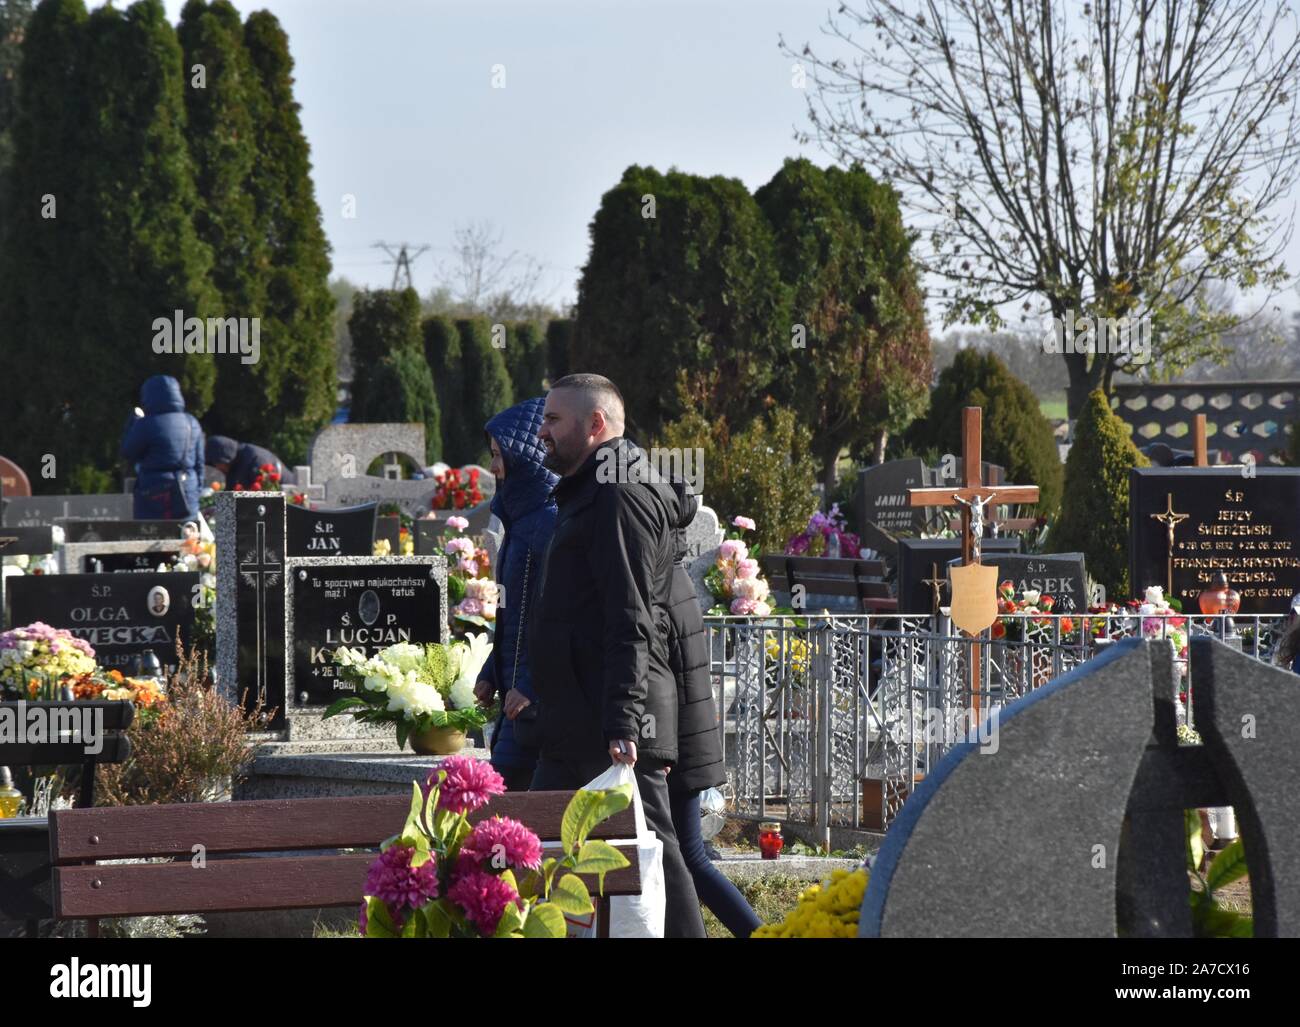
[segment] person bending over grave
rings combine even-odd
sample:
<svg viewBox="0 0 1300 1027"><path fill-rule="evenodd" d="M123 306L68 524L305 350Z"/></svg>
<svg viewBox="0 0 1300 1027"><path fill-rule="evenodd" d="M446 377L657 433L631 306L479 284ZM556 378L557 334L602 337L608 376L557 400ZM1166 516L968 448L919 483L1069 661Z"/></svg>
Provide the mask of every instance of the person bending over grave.
<svg viewBox="0 0 1300 1027"><path fill-rule="evenodd" d="M578 373L557 380L547 395L540 437L547 450L545 465L563 477L554 492L559 512L527 628L533 687L540 700L541 750L532 790L577 789L609 769L612 761L633 767L648 827L662 842L666 898L665 937L705 937L703 920L693 881L684 861L673 825L667 783L668 767L678 759L676 683L667 656L667 626L674 558L673 536L681 512L674 488L652 474L636 473L645 467L644 452L624 436L624 405L620 391L607 377Z"/></svg>
<svg viewBox="0 0 1300 1027"><path fill-rule="evenodd" d="M508 791L527 791L535 771L538 755L538 704L533 687L523 630L527 610L532 608L543 561L556 519L556 505L550 494L561 478L543 465L547 453L539 438L545 400L539 396L494 415L484 426L492 454L491 470L498 484L489 509L505 527L495 567L505 603L498 606L494 644L474 690L481 703L488 704L495 693L502 696L502 712L493 731L491 762L504 779Z"/></svg>
<svg viewBox="0 0 1300 1027"><path fill-rule="evenodd" d="M129 421L121 444L121 456L134 466L136 476L134 490L134 518L140 520L193 518L197 516L204 454L204 436L198 421L187 412L179 384L173 376L155 375L141 386L140 406Z"/></svg>
<svg viewBox="0 0 1300 1027"><path fill-rule="evenodd" d="M276 455L268 449L251 443L241 443L226 436L214 435L208 439L206 451L206 463L225 474L225 486L228 490L249 489L257 482L262 468L270 464L280 476L279 484L296 485L296 478Z"/></svg>

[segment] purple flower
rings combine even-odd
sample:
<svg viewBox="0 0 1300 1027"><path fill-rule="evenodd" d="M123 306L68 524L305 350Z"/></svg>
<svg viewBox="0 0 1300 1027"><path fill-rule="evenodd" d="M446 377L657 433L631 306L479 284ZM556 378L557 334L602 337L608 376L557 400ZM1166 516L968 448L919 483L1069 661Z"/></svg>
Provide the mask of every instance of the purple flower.
<svg viewBox="0 0 1300 1027"><path fill-rule="evenodd" d="M486 860L492 869L503 869L507 867L537 869L541 866L542 853L540 841L535 833L516 820L497 816L481 822L474 827L460 849L460 857L470 859L480 868Z"/></svg>
<svg viewBox="0 0 1300 1027"><path fill-rule="evenodd" d="M481 808L494 796L505 793L505 781L488 762L461 755L454 755L446 758L430 778L430 784L434 783L439 772L445 773L445 777L440 786L438 808L456 813L469 813Z"/></svg>
<svg viewBox="0 0 1300 1027"><path fill-rule="evenodd" d="M436 857L432 856L417 868L410 865L415 850L410 846L392 845L370 865L367 875L365 893L383 901L395 918L408 910L416 909L439 895Z"/></svg>

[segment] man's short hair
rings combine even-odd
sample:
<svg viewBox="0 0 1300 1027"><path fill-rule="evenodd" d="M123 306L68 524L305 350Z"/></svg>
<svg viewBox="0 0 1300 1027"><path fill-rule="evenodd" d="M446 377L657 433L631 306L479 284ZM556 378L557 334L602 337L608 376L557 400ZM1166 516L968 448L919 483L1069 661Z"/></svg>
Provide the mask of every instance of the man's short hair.
<svg viewBox="0 0 1300 1027"><path fill-rule="evenodd" d="M623 397L617 386L609 379L601 375L586 373L577 373L564 376L551 385L551 390L570 389L582 392L589 410L601 409L612 428L621 431L625 423L625 411Z"/></svg>

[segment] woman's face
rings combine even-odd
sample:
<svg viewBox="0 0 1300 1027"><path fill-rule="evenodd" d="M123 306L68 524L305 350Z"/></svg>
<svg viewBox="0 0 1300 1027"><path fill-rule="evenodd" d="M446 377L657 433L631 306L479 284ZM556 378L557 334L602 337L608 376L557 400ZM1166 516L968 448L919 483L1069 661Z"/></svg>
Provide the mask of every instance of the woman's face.
<svg viewBox="0 0 1300 1027"><path fill-rule="evenodd" d="M492 459L489 470L498 481L503 481L506 475L505 463L496 439L492 437L490 446Z"/></svg>

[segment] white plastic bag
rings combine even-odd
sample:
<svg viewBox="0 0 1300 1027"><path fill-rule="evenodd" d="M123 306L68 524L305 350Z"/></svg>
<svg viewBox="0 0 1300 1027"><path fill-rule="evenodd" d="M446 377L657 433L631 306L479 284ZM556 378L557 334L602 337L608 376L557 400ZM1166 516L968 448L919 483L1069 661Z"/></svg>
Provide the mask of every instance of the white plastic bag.
<svg viewBox="0 0 1300 1027"><path fill-rule="evenodd" d="M663 938L666 909L666 890L663 867L663 843L648 829L633 767L624 763L617 763L584 786L584 790L606 790L629 782L633 788L633 804L636 838L609 840L614 847L636 844L637 849L642 891L639 896L613 896L610 901L610 938ZM595 937L594 918L592 925L570 936Z"/></svg>

